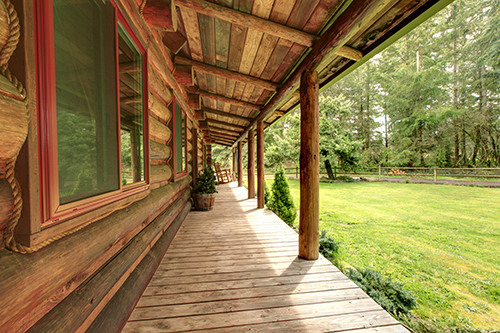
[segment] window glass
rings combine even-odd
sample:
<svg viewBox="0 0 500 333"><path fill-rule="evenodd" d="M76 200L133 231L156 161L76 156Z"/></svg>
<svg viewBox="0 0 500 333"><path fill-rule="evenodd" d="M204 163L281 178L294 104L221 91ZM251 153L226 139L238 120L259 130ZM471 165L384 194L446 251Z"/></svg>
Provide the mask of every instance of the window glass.
<svg viewBox="0 0 500 333"><path fill-rule="evenodd" d="M144 138L143 99L143 56L120 23L119 28L119 39L118 43L120 102L121 149L122 185L145 180Z"/></svg>
<svg viewBox="0 0 500 333"><path fill-rule="evenodd" d="M53 0L54 20L54 40L57 114L57 144L60 205L110 191L119 189L118 142L116 107L116 60L114 48L114 29L110 27L108 22L114 22L113 7L108 3L106 7L100 2L85 0Z"/></svg>
<svg viewBox="0 0 500 333"><path fill-rule="evenodd" d="M185 143L186 137L186 124L185 115L178 103L175 103L176 110L175 119L175 127L176 139L175 143L176 147L176 173L178 174L186 171L186 141Z"/></svg>

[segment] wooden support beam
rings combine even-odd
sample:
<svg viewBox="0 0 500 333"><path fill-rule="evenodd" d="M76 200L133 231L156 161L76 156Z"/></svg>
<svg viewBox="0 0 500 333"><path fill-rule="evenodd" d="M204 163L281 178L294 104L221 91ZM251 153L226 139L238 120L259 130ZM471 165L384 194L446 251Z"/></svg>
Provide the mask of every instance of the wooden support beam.
<svg viewBox="0 0 500 333"><path fill-rule="evenodd" d="M201 108L201 104L200 95L198 94L188 94L188 104L190 108L194 110L198 110Z"/></svg>
<svg viewBox="0 0 500 333"><path fill-rule="evenodd" d="M233 181L235 180L236 170L237 172L236 167L237 163L236 158L236 148L233 147L232 150L232 171Z"/></svg>
<svg viewBox="0 0 500 333"><path fill-rule="evenodd" d="M200 121L204 121L206 119L205 112L202 110L197 110L196 112L195 110L195 115L194 115L196 120Z"/></svg>
<svg viewBox="0 0 500 333"><path fill-rule="evenodd" d="M179 85L186 86L193 86L194 84L194 74L193 67L188 65L175 65L173 74L175 79Z"/></svg>
<svg viewBox="0 0 500 333"><path fill-rule="evenodd" d="M173 32L177 31L177 18L176 5L173 0L147 0L146 4L143 11L143 16L145 20L151 29L163 31Z"/></svg>
<svg viewBox="0 0 500 333"><path fill-rule="evenodd" d="M284 111L276 110L274 111L274 115L281 117L282 117L286 114L285 113Z"/></svg>
<svg viewBox="0 0 500 333"><path fill-rule="evenodd" d="M165 32L163 35L162 40L163 44L171 51L175 54L177 54L184 46L187 42L187 40L185 36L184 36L179 32Z"/></svg>
<svg viewBox="0 0 500 333"><path fill-rule="evenodd" d="M238 152L238 187L242 187L243 185L243 168L242 149L242 142L240 141L237 146Z"/></svg>
<svg viewBox="0 0 500 333"><path fill-rule="evenodd" d="M210 134L213 136L215 136L232 140L232 141L236 140L237 136L230 135L222 133L219 133L214 131L210 131Z"/></svg>
<svg viewBox="0 0 500 333"><path fill-rule="evenodd" d="M202 112L203 111L206 113L215 115L220 116L227 117L232 119L244 121L249 122L251 121L251 118L249 118L241 116L226 112L222 111L205 108L202 108Z"/></svg>
<svg viewBox="0 0 500 333"><path fill-rule="evenodd" d="M264 188L265 180L264 157L264 136L263 121L257 123L257 208L264 208L265 203L264 202Z"/></svg>
<svg viewBox="0 0 500 333"><path fill-rule="evenodd" d="M299 228L299 257L308 260L318 260L319 252L319 144L319 89L318 76L316 71L305 71L302 76L300 89L301 101L301 140L300 163L300 205Z"/></svg>
<svg viewBox="0 0 500 333"><path fill-rule="evenodd" d="M339 50L335 51L335 54L351 60L358 61L362 59L364 54L360 51L354 48L344 45Z"/></svg>
<svg viewBox="0 0 500 333"><path fill-rule="evenodd" d="M256 125L260 121L264 120L286 100L296 89L302 74L308 70L314 70L325 56L330 53L338 50L356 34L368 24L389 4L394 0L353 0L349 6L330 27L301 62L295 70L282 85L258 115L253 120L237 140L242 140Z"/></svg>
<svg viewBox="0 0 500 333"><path fill-rule="evenodd" d="M240 136L238 135L242 132L236 132L224 129L219 128L217 127L213 127L213 126L207 129L212 132L216 132L224 134L231 135Z"/></svg>
<svg viewBox="0 0 500 333"><path fill-rule="evenodd" d="M197 128L193 125L192 132L192 141L193 151L192 156L193 154L192 165L192 180L194 184L197 180L198 174L198 132Z"/></svg>
<svg viewBox="0 0 500 333"><path fill-rule="evenodd" d="M212 164L212 148L210 143L209 145L207 141L207 147L206 145L207 153L207 165L210 167L214 166Z"/></svg>
<svg viewBox="0 0 500 333"><path fill-rule="evenodd" d="M227 79L232 80L243 83L248 84L254 85L271 91L275 91L279 88L279 84L272 82L260 79L255 77L224 69L182 57L176 56L174 60L174 64L184 65L188 65L193 66L193 68L204 73L213 75Z"/></svg>
<svg viewBox="0 0 500 333"><path fill-rule="evenodd" d="M229 98L221 95L213 94L209 92L203 91L197 91L200 96L220 102L226 103L254 110L260 110L260 106L242 101L240 100Z"/></svg>
<svg viewBox="0 0 500 333"><path fill-rule="evenodd" d="M248 198L254 198L255 196L255 135L254 131L250 131L248 137L248 165L247 169L248 183Z"/></svg>
<svg viewBox="0 0 500 333"><path fill-rule="evenodd" d="M218 126L216 125L220 125L230 127L235 130L240 132L244 130L244 127L243 127L225 122L212 119L206 119L207 122L209 126L213 126L225 129L224 127ZM227 129L229 130L231 130L232 129Z"/></svg>
<svg viewBox="0 0 500 333"><path fill-rule="evenodd" d="M201 14L214 17L235 24L263 32L275 36L291 41L298 44L310 47L316 42L317 37L297 29L286 26L251 15L226 7L215 4L207 1L199 0L177 0L175 5L195 11Z"/></svg>

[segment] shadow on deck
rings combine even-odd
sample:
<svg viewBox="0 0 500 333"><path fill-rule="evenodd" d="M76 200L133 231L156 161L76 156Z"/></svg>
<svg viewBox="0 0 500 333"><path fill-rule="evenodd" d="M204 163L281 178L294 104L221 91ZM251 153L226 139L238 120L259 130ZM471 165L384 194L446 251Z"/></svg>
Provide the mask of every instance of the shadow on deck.
<svg viewBox="0 0 500 333"><path fill-rule="evenodd" d="M298 235L268 209L256 209L256 199L247 199L247 189L237 188L236 182L219 186L214 210L207 212L190 212L122 332L184 332L188 331L207 332L339 332L367 333L371 332L394 333L409 332L378 305L328 261L322 257L316 261L298 260Z"/></svg>

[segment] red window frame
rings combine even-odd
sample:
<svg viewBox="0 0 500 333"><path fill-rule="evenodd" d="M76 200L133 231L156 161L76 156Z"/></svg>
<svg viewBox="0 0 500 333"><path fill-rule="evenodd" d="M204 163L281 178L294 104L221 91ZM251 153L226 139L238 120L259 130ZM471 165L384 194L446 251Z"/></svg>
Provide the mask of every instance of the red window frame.
<svg viewBox="0 0 500 333"><path fill-rule="evenodd" d="M174 161L173 165L174 179L182 177L188 174L188 160L187 156L188 152L187 133L188 130L187 125L187 115L185 111L182 107L178 102L176 97L174 97L173 120L173 151ZM177 141L176 143L177 137L177 121L179 121L177 118L177 107L178 105L181 111L181 114L184 114L184 121L185 135L184 139L185 143L184 148L185 152L184 171L177 173ZM182 122L182 117L181 120ZM182 132L181 135L182 136Z"/></svg>
<svg viewBox="0 0 500 333"><path fill-rule="evenodd" d="M147 51L132 29L125 17L118 8L114 0L109 0L114 9L116 81L117 140L118 154L118 171L121 176L120 131L120 104L118 46L118 24L120 24L142 54L143 100L143 115L144 169L144 181L123 185L119 181L119 189L63 205L59 205L59 186L57 142L56 93L55 63L53 11L53 3L49 0L34 0L34 15L37 85L37 114L38 136L39 164L40 199L42 229L83 214L108 204L149 189L149 135L148 108Z"/></svg>

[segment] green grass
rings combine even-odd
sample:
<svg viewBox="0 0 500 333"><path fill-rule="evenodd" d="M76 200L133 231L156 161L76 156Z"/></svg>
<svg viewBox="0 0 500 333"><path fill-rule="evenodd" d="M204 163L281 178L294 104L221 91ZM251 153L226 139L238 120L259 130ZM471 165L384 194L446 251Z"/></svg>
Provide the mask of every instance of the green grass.
<svg viewBox="0 0 500 333"><path fill-rule="evenodd" d="M342 257L347 265L372 268L402 283L419 297L416 312L421 318L436 319L447 323L489 329L500 329L500 189L435 185L379 183L320 183L320 229L326 229L331 236L341 243ZM290 180L289 184L296 206L299 207L299 182Z"/></svg>

